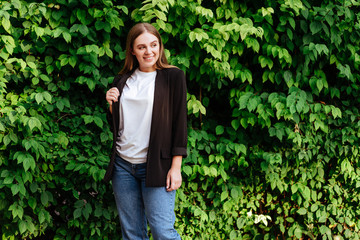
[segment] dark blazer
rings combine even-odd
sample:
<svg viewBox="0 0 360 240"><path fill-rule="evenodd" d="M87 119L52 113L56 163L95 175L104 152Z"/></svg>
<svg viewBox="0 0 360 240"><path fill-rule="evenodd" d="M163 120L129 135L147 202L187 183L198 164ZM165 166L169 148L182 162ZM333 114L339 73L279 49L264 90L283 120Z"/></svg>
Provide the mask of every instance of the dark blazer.
<svg viewBox="0 0 360 240"><path fill-rule="evenodd" d="M186 87L186 79L183 71L177 68L166 68L157 71L155 82L155 87L153 109L149 145L147 159L146 186L151 187L158 187L166 185L166 177L172 163L172 157L180 155L186 158L187 154L187 113L186 102L187 98ZM111 181L116 154L116 140L118 136L119 128L119 102L121 94L127 80L132 72L122 75L118 75L114 78L113 87L118 87L120 94L118 102L113 102L112 109L112 114L108 110L107 118L113 132L113 143L111 157L104 179L106 181Z"/></svg>

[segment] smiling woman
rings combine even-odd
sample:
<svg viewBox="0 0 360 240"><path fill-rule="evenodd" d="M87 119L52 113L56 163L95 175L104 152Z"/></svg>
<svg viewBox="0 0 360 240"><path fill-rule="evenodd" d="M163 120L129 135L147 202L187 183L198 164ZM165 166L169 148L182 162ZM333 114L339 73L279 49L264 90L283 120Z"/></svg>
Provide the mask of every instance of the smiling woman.
<svg viewBox="0 0 360 240"><path fill-rule="evenodd" d="M175 202L175 192L182 184L181 168L182 158L187 156L187 132L186 87L185 76L182 70L168 64L163 50L164 48L158 31L150 24L141 23L134 26L130 31L127 38L126 57L124 67L119 75L115 77L113 87L106 93L106 99L109 103L108 120L113 132L113 141L112 156L105 177L106 181L112 180L112 184L116 203L121 225L123 239L148 239L147 230L147 220L154 239L182 239L174 228L175 218L174 208Z"/></svg>
<svg viewBox="0 0 360 240"><path fill-rule="evenodd" d="M150 33L146 32L145 32L135 39L134 46L132 53L136 58L139 64L139 67L140 71L147 72L151 72L156 70L155 65L159 57L159 43L157 37Z"/></svg>
<svg viewBox="0 0 360 240"><path fill-rule="evenodd" d="M129 32L127 37L126 48L126 53L125 62L123 67L119 74L125 74L131 72L135 69L139 67L140 62L138 61L137 57L134 53L138 44L143 44L147 41L150 41L147 43L151 43L156 40L158 47L158 52L156 60L153 65L156 69L173 68L175 67L170 65L169 66L166 56L165 56L163 43L160 35L156 28L150 24L146 23L139 23L134 26ZM151 37L148 39L144 36Z"/></svg>

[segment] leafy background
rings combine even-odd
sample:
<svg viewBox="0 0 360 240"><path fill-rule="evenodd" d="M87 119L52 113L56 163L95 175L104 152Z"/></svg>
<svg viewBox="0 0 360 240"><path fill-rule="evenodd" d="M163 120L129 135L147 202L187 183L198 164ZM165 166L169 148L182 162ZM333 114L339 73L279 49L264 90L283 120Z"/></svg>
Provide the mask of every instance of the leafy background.
<svg viewBox="0 0 360 240"><path fill-rule="evenodd" d="M123 64L126 35L133 23L144 21L153 23L161 32L171 64L177 65L186 72L188 85L189 157L184 159L183 170L184 183L177 194L176 214L177 218L176 227L184 239L360 239L359 203L360 171L359 165L360 107L359 89L360 39L360 2L355 0L327 0L323 1L289 0L268 1L198 0L152 0L140 1L78 0L34 1L9 0L0 2L0 225L2 239L118 239L120 230L110 185L102 182L109 155L112 135L106 122L105 111L107 107L104 97L109 85Z"/></svg>

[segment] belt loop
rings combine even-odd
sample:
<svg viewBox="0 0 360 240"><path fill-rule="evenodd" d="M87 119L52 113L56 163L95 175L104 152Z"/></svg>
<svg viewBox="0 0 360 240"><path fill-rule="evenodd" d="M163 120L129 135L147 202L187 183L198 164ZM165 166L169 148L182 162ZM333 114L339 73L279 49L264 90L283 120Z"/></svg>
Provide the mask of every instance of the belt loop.
<svg viewBox="0 0 360 240"><path fill-rule="evenodd" d="M131 164L132 172L132 174L135 174L136 172L136 165L135 164Z"/></svg>

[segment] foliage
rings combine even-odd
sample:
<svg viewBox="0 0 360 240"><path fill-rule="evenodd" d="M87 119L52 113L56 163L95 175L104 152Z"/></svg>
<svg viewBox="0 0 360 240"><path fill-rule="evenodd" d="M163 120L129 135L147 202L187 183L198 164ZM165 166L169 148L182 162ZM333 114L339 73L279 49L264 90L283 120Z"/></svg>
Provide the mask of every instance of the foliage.
<svg viewBox="0 0 360 240"><path fill-rule="evenodd" d="M176 208L177 219L176 226L184 239L305 239L356 239L360 237L359 202L360 172L359 168L360 106L359 88L360 40L360 2L353 0L310 1L292 0L267 1L199 0L148 0L144 1L68 0L33 2L10 0L0 2L0 190L0 224L3 239L46 237L56 239L117 239L120 232L110 185L101 182L107 164L111 141L110 130L106 123L104 93L123 63L126 33L134 22L145 21L152 22L161 32L171 64L177 65L186 72L188 82L189 157L184 159L183 170L184 182L182 188L178 190Z"/></svg>

